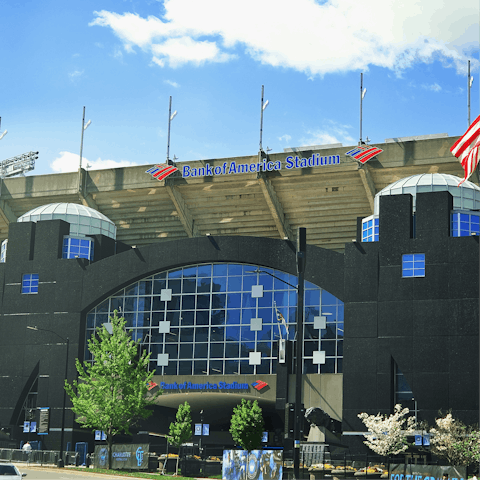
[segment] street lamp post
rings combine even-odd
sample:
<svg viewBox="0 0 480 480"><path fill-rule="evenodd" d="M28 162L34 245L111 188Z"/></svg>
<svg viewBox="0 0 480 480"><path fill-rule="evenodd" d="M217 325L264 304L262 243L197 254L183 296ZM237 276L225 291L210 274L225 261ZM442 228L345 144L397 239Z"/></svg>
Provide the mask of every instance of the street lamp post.
<svg viewBox="0 0 480 480"><path fill-rule="evenodd" d="M64 467L63 455L64 451L63 452L64 439L65 421L66 399L66 391L63 387L63 397L62 412L61 431L60 446L59 459L57 465L59 469ZM35 327L27 326L27 328L36 331L44 331L52 333L56 335L65 342L66 346L65 371L65 380L68 380L68 367L69 345L69 338L64 338L52 330Z"/></svg>
<svg viewBox="0 0 480 480"><path fill-rule="evenodd" d="M298 480L300 477L300 444L303 427L302 381L303 369L303 335L304 305L304 277L306 258L306 228L301 227L298 229L296 258L298 282L297 295L297 322L296 341L295 345L296 351L295 357L296 359L295 367L296 366L295 378L296 382L295 393L295 414L294 437L294 477Z"/></svg>

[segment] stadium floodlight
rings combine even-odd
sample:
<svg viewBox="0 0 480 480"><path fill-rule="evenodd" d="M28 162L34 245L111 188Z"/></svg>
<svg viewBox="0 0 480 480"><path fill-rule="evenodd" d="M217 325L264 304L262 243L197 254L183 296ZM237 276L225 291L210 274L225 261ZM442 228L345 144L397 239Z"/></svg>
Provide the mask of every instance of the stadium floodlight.
<svg viewBox="0 0 480 480"><path fill-rule="evenodd" d="M25 172L33 170L35 166L35 161L38 157L39 152L29 152L24 154L9 158L0 162L0 176L3 180L3 178L11 177L17 175L24 175Z"/></svg>

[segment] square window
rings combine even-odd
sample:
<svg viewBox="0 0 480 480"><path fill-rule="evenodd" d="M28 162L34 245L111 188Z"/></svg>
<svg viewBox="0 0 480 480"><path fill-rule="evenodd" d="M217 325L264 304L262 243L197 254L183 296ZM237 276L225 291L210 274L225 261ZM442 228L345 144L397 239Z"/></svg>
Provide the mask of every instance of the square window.
<svg viewBox="0 0 480 480"><path fill-rule="evenodd" d="M425 254L406 254L402 256L402 278L420 277L425 277Z"/></svg>
<svg viewBox="0 0 480 480"><path fill-rule="evenodd" d="M24 274L22 278L22 294L38 294L39 275L40 274Z"/></svg>

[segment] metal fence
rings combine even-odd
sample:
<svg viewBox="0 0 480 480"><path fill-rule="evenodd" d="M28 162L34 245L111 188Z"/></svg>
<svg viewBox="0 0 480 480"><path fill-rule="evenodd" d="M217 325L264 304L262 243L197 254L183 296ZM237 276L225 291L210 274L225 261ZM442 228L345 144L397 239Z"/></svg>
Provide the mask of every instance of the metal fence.
<svg viewBox="0 0 480 480"><path fill-rule="evenodd" d="M59 458L59 452L57 451L35 450L27 451L19 449L12 449L0 448L0 460L17 463L27 463L43 465L57 465ZM78 455L74 452L64 452L63 457L65 465L74 465L78 464Z"/></svg>

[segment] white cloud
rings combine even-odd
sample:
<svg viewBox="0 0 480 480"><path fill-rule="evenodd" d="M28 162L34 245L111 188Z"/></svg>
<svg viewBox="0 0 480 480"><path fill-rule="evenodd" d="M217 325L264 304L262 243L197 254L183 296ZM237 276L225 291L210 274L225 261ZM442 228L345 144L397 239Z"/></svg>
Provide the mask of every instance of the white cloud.
<svg viewBox="0 0 480 480"><path fill-rule="evenodd" d="M164 83L169 85L175 88L179 88L180 86L177 82L169 80L165 80Z"/></svg>
<svg viewBox="0 0 480 480"><path fill-rule="evenodd" d="M292 137L290 135L286 134L283 135L277 138L281 141L286 142L289 143Z"/></svg>
<svg viewBox="0 0 480 480"><path fill-rule="evenodd" d="M123 54L122 50L118 47L115 47L113 54L113 58L117 59L118 60L122 63L123 63Z"/></svg>
<svg viewBox="0 0 480 480"><path fill-rule="evenodd" d="M79 77L83 75L84 71L85 70L74 70L74 71L69 73L68 75L71 80L73 81L79 78Z"/></svg>
<svg viewBox="0 0 480 480"><path fill-rule="evenodd" d="M178 38L171 38L167 40L162 44L158 44L152 45L152 51L154 55L153 61L163 67L166 58L170 66L176 67L189 62L199 65L208 61L213 62L223 62L229 59L231 56L220 51L215 42L205 41L196 41L189 37L182 37Z"/></svg>
<svg viewBox="0 0 480 480"><path fill-rule="evenodd" d="M324 121L322 126L323 127L306 131L306 136L300 139L301 145L298 146L323 145L341 143L345 145L350 145L356 142L349 132L352 127L348 125L343 125L331 120L328 121Z"/></svg>
<svg viewBox="0 0 480 480"><path fill-rule="evenodd" d="M161 66L169 65L174 67L188 63L198 64L231 60L241 50L259 62L273 66L285 67L304 72L310 77L333 72L368 70L369 65L385 67L398 73L418 62L430 62L439 57L447 66L455 66L459 72L464 72L468 53L478 42L478 5L472 0L401 0L328 0L320 2L313 0L297 0L294 6L290 0L246 0L236 4L223 0L164 0L165 15L161 19L154 16L142 17L132 13L119 14L106 11L95 12L95 19L89 24L109 27L121 39L127 52L138 47L151 54L153 62ZM471 66L479 66L476 59Z"/></svg>
<svg viewBox="0 0 480 480"><path fill-rule="evenodd" d="M424 84L423 83L422 88L436 92L438 92L442 90L442 87L436 83L430 85Z"/></svg>
<svg viewBox="0 0 480 480"><path fill-rule="evenodd" d="M53 172L58 173L64 173L78 171L79 165L79 155L71 152L61 151L59 156L49 165ZM82 156L82 167L85 168L89 165L88 169L91 170L107 169L139 165L134 162L125 161L103 160L99 158L95 161L90 161L86 158Z"/></svg>

